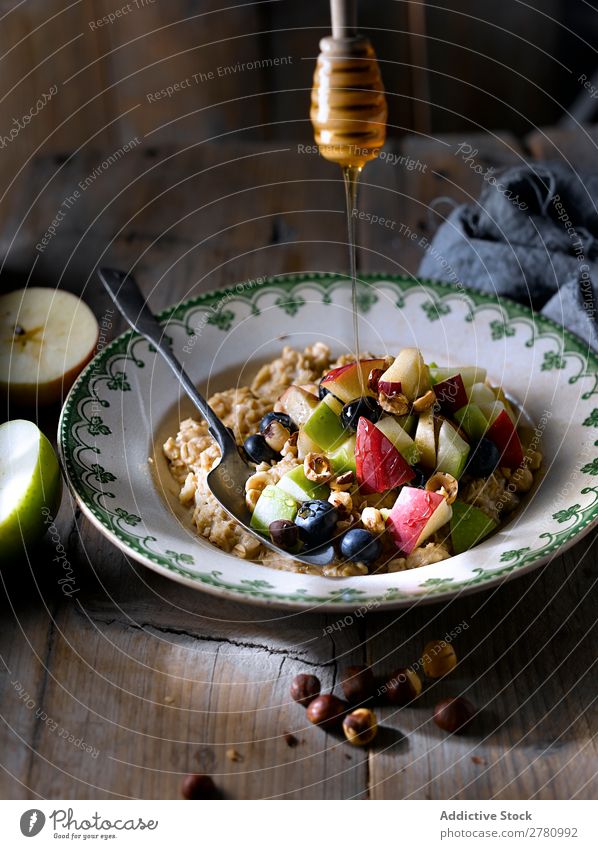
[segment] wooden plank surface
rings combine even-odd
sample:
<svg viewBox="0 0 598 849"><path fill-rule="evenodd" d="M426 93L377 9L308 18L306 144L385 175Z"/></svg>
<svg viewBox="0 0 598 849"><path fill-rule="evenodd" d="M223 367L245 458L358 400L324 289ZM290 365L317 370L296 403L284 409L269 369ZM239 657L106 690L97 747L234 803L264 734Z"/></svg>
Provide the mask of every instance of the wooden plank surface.
<svg viewBox="0 0 598 849"><path fill-rule="evenodd" d="M593 602L596 556L591 537L533 574L503 586L446 603L365 617L327 633L334 615L290 614L219 600L172 583L129 561L90 526L65 495L55 538L46 537L25 574L5 575L0 644L0 714L4 724L0 794L17 798L177 798L182 776L191 771L210 772L229 798L590 798L596 769L595 646ZM107 305L93 280L93 269L100 260L135 268L154 309L206 289L261 275L346 268L342 187L334 169L296 145L247 144L201 145L185 152L164 148L132 150L86 191L35 264L32 279L81 291L99 316ZM415 706L398 711L379 709L382 732L376 745L366 753L306 725L304 712L288 698L289 682L298 671L316 672L326 687L337 686L343 666L368 661L383 675L418 659L427 641L450 634L461 625L455 648L462 662L452 677L428 688ZM448 137L435 141L406 139L395 151L427 165L424 171L380 162L365 172L361 207L417 228L438 193L461 200L478 193L472 170L454 154L458 139ZM36 245L62 202L102 158L89 150L62 164L48 156L37 159L23 177L3 239L13 243L9 264L15 275L29 273ZM391 231L369 225L358 230L362 269L414 272L420 255L405 248ZM446 738L430 720L433 703L443 695L466 693L483 711L477 725L461 738ZM515 139L471 139L484 163L509 164L521 156ZM67 552L77 592L68 598L59 585L63 567L55 562L57 537ZM48 411L44 425L51 432L56 411ZM28 202L47 183L30 212ZM288 732L299 742L289 747Z"/></svg>

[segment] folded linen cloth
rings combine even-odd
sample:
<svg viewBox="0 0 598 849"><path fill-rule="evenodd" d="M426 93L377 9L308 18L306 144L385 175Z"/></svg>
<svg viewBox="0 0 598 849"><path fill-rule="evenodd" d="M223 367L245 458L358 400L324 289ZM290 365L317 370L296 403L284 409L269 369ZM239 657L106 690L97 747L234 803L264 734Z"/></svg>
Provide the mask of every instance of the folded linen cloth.
<svg viewBox="0 0 598 849"><path fill-rule="evenodd" d="M487 181L477 203L457 206L438 230L420 265L419 275L465 285L490 293L508 296L541 312L579 335L591 346L598 347L598 290L593 281L598 281L598 174L580 174L559 161L513 168Z"/></svg>

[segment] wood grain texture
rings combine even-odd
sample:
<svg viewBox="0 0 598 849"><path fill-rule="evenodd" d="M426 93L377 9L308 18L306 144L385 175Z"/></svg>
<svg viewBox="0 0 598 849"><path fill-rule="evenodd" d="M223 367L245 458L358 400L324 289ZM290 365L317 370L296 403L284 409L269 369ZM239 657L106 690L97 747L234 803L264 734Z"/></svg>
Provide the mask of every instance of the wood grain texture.
<svg viewBox="0 0 598 849"><path fill-rule="evenodd" d="M595 648L595 548L591 536L535 573L492 590L438 604L383 614L374 612L341 626L334 615L279 612L220 600L173 583L129 561L83 519L66 493L56 528L72 569L75 592L69 597L60 589L65 565L55 561L57 543L47 536L25 567L3 574L2 631L0 636L1 796L20 798L178 798L181 777L191 771L210 772L229 798L591 798L596 769ZM92 276L98 261L134 268L154 310L205 289L263 275L346 268L342 187L333 167L291 144L248 142L180 149L140 147L118 161L84 193L35 265L33 279L80 291L100 317L108 305ZM307 724L304 710L289 700L289 683L296 672L311 671L336 692L343 666L367 662L384 678L397 667L418 661L426 641L456 632L455 647L461 663L448 679L428 685L416 704L400 711L379 707L380 735L370 751L359 751ZM393 151L426 164L425 172L380 161L366 170L360 207L431 235L418 225L438 193L462 200L477 194L481 179L453 151L462 139L448 137L435 140L407 139ZM24 174L7 230L13 269L28 271L35 245L60 204L106 153L88 150L60 163L51 156L37 157ZM415 272L420 256L388 229L360 223L358 236L362 269ZM482 710L470 732L449 738L430 721L433 705L442 696L464 693ZM509 136L467 139L487 165L517 162L521 149ZM42 425L51 434L57 411L48 411ZM47 183L32 210L25 200ZM284 737L290 732L299 743L291 748Z"/></svg>

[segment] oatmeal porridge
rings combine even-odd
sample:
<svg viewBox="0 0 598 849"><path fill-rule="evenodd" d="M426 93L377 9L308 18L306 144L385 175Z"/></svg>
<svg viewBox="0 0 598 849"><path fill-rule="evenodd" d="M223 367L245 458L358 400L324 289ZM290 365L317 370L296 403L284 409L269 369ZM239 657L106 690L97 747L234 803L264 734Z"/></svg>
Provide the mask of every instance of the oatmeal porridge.
<svg viewBox="0 0 598 849"><path fill-rule="evenodd" d="M219 450L204 422L189 418L180 422L178 433L169 437L162 446L182 504L189 509L196 532L224 551L275 568L335 577L402 571L442 561L469 549L495 531L515 509L532 486L543 457L536 447L530 448L532 433L518 425L518 414L500 387L492 386L480 367L442 368L433 363L426 364L418 348L404 348L396 357L346 356L334 360L328 347L319 341L302 352L285 346L280 356L261 368L250 386L235 387L211 396L209 403L243 448L254 469L245 486L252 528L289 552L289 557L275 553L239 525L220 506L207 487L207 474L219 461ZM335 542L336 561L317 568L293 559L293 552L331 542Z"/></svg>

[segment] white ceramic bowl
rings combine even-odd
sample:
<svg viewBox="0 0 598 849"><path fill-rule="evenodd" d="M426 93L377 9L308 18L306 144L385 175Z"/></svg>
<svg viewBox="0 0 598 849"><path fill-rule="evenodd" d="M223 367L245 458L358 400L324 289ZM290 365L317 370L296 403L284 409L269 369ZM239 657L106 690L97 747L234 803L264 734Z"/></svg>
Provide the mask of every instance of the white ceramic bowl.
<svg viewBox="0 0 598 849"><path fill-rule="evenodd" d="M97 355L77 380L63 408L59 426L59 449L67 481L85 516L124 553L160 573L193 588L252 603L333 610L392 608L446 598L494 585L538 567L589 531L598 515L598 358L577 339L555 324L510 301L491 298L474 291L431 282L377 275L366 278L360 294L361 348L379 354L417 345L428 361L452 365L479 364L521 404L541 437L546 466L539 486L512 521L474 549L440 563L401 573L333 579L274 570L225 554L195 534L187 512L181 509L159 448L167 433L175 433L179 416L191 413L167 367L144 339L127 332ZM207 392L248 383L258 365L278 355L284 343L299 347L321 339L340 354L352 344L350 287L346 279L323 275L302 275L208 293L166 311L161 317L176 353L193 379Z"/></svg>

